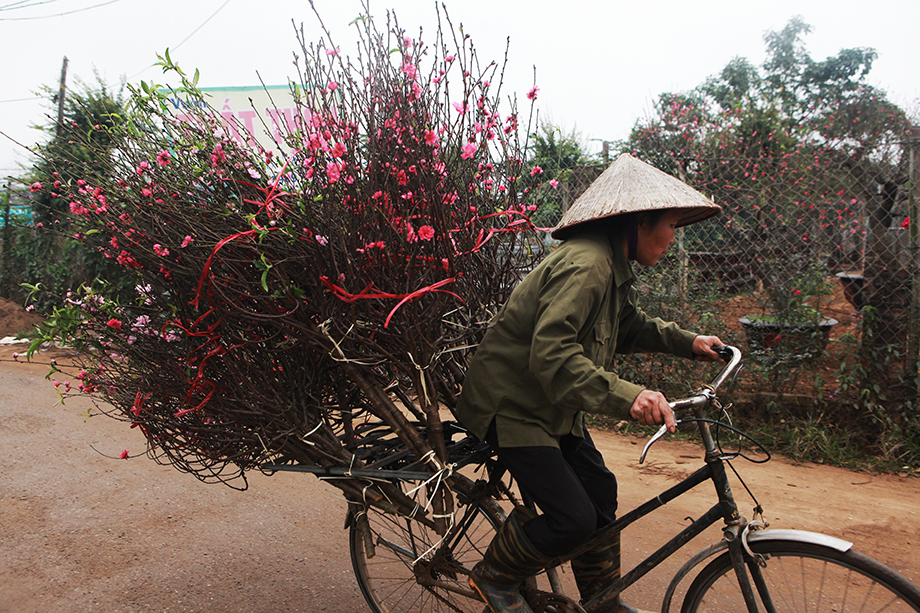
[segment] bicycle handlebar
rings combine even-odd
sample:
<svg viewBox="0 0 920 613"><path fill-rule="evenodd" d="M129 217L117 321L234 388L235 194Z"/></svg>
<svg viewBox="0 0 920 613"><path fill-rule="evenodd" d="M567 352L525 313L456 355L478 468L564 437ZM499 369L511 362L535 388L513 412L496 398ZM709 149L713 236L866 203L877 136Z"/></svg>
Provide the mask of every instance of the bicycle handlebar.
<svg viewBox="0 0 920 613"><path fill-rule="evenodd" d="M675 412L702 407L709 403L715 396L717 390L739 367L741 363L741 351L735 347L726 345L712 347L712 349L721 355L723 359L728 358L726 365L722 370L713 380L709 386L702 389L695 394L669 403L670 408ZM639 463L643 463L649 448L667 432L667 426L663 425L646 444L640 456Z"/></svg>
<svg viewBox="0 0 920 613"><path fill-rule="evenodd" d="M721 355L728 358L726 365L718 375L713 380L710 385L689 397L670 402L669 405L673 411L677 411L695 408L702 406L709 402L719 388L737 369L741 362L741 351L734 346L723 346L713 347L714 350Z"/></svg>
<svg viewBox="0 0 920 613"><path fill-rule="evenodd" d="M711 386L715 391L720 386L737 370L741 363L741 351L737 348L732 346L724 345L712 349L724 357L730 356L726 365L717 377L711 382Z"/></svg>
<svg viewBox="0 0 920 613"><path fill-rule="evenodd" d="M741 350L730 345L721 345L712 349L716 352L729 360L723 369L710 384L693 395L667 403L673 412L696 408L704 405L711 400L719 388L738 368L741 363Z"/></svg>

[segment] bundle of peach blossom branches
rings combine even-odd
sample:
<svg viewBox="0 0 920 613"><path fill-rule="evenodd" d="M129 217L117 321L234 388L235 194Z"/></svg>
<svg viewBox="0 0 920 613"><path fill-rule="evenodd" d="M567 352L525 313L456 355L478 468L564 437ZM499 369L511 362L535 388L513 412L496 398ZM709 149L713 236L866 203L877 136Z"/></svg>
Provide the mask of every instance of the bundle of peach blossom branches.
<svg viewBox="0 0 920 613"><path fill-rule="evenodd" d="M100 398L100 409L144 430L150 455L204 479L225 482L267 462L372 470L384 449L401 450L425 470L438 471L446 460L441 415L454 404L469 354L513 286L540 255L541 235L526 217L526 192L517 186L523 155L518 139L518 112L513 98L500 113L501 65L480 65L468 36L456 38L446 18L431 42L407 35L390 15L382 31L369 17L355 21L360 45L352 58L329 37L310 45L301 37L295 127L279 138L275 154L258 146L239 126L230 128L167 54L160 63L183 81L173 90L146 83L132 93L130 113L107 130L115 145L101 166L86 166L83 178L44 187L70 198L70 217L59 224L113 258L136 283L136 294L127 301L105 283L73 293L46 330L81 350L72 391ZM410 512L412 503L388 484L334 480L347 495L392 510ZM186 118L173 118L167 100L180 95L189 101ZM92 130L83 146L94 146Z"/></svg>

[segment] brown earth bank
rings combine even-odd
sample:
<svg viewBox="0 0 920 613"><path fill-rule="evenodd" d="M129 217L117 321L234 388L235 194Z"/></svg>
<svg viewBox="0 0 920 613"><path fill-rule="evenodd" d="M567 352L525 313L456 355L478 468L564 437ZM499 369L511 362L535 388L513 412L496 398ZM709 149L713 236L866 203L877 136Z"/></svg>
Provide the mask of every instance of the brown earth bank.
<svg viewBox="0 0 920 613"><path fill-rule="evenodd" d="M306 474L251 475L249 491L239 492L220 485L208 485L143 457L144 442L139 432L105 416L85 419L89 401L77 397L61 405L44 365L15 362L10 347L0 349L0 447L5 455L0 471L0 613L26 613L54 611L260 613L329 611L339 613L367 610L351 570L344 527L345 502L335 489ZM920 479L854 472L825 466L792 463L779 458L758 466L738 459L734 464L764 508L771 527L819 531L855 542L855 547L920 583L920 558L915 552L918 541ZM688 442L662 441L653 446L646 464L637 463L644 439L597 431L595 441L620 479L621 513L677 482L700 466L700 448ZM702 486L665 506L624 532L624 564L629 568L713 504L711 487ZM626 592L630 603L655 610L671 576L688 557L720 536L714 527ZM750 518L753 502L736 479L734 489L743 513ZM118 459L123 450L129 451L129 459ZM49 353L35 358L48 362Z"/></svg>
<svg viewBox="0 0 920 613"><path fill-rule="evenodd" d="M26 311L21 305L0 297L0 338L11 337L25 334L32 330L34 326L41 322L42 318L38 315Z"/></svg>

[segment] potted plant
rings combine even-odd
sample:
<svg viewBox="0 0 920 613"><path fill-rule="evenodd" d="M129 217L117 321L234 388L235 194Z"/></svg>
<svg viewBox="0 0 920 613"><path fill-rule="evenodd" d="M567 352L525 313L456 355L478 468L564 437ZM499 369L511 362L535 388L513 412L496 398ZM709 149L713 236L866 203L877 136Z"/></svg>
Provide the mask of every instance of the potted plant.
<svg viewBox="0 0 920 613"><path fill-rule="evenodd" d="M857 310L861 310L866 304L864 293L865 278L861 273L844 272L840 272L835 275L837 279L839 279L843 289L846 300Z"/></svg>
<svg viewBox="0 0 920 613"><path fill-rule="evenodd" d="M769 264L759 261L756 267L764 287L761 313L747 315L738 320L744 328L749 347L755 351L781 351L789 357L812 358L820 354L826 347L832 327L839 323L836 319L824 317L821 312L822 302L832 294L832 284L826 277L824 267L817 262L796 258L789 259L775 258Z"/></svg>

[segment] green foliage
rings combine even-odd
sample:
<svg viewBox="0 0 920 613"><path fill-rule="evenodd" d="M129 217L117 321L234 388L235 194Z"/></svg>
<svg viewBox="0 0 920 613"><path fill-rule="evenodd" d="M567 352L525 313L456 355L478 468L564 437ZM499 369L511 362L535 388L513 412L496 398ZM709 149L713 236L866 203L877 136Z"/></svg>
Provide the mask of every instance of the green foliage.
<svg viewBox="0 0 920 613"><path fill-rule="evenodd" d="M573 197L568 188L583 170L588 160L588 156L576 132L564 133L555 125L543 122L537 132L531 135L529 154L521 181L525 193L529 192L533 210L530 218L538 226L546 228L555 226L563 214L567 198L570 204Z"/></svg>
<svg viewBox="0 0 920 613"><path fill-rule="evenodd" d="M104 164L109 151L113 145L111 129L123 121L125 109L121 94L113 94L107 85L97 77L97 83L92 87L85 84L67 93L62 123L52 121L41 129L51 136L50 141L39 148L39 157L35 162L29 182L37 181L55 188L34 192L31 199L35 208L36 221L44 224L65 222L69 201L63 194L62 186L74 183L83 175L83 167Z"/></svg>
<svg viewBox="0 0 920 613"><path fill-rule="evenodd" d="M785 399L773 401L741 400L735 402L732 412L734 424L770 449L797 461L822 463L858 470L872 470L886 472L904 472L920 474L920 424L916 418L902 424L895 424L884 427L857 404L851 404L841 398L828 398L817 402Z"/></svg>
<svg viewBox="0 0 920 613"><path fill-rule="evenodd" d="M752 314L752 318L759 320L782 324L816 324L822 320L822 306L827 297L831 296L833 292L831 283L828 279L826 268L823 263L809 260L805 257L801 257L791 266L781 267L776 261L756 267L764 282L767 299L766 310L763 314Z"/></svg>
<svg viewBox="0 0 920 613"><path fill-rule="evenodd" d="M920 419L918 413L920 402L915 391L920 384L915 375L904 369L904 357L899 347L891 345L875 345L870 341L850 337L845 340L843 355L836 373L839 397L860 408L869 418L876 437L872 442L872 449L878 455L895 464L914 467L920 466ZM873 308L864 307L864 317L873 317Z"/></svg>
<svg viewBox="0 0 920 613"><path fill-rule="evenodd" d="M51 313L56 305L60 307L62 298L70 291L85 283L101 280L111 279L114 292L124 295L135 283L133 276L115 268L111 262L95 249L89 248L81 241L63 236L54 236L44 233L41 228L27 227L11 228L5 271L11 280L6 298L20 304L25 303L30 286L40 285L45 291L32 297L31 302L39 313Z"/></svg>
<svg viewBox="0 0 920 613"><path fill-rule="evenodd" d="M41 128L52 137L47 143L38 147L38 156L29 175L20 186L21 198L29 201L33 208L33 226L16 227L11 233L4 269L8 292L6 298L22 303L26 293L20 284L39 285L46 291L34 298L34 304L40 312L51 313L68 291L98 279L110 279L117 292L126 293L135 281L98 250L80 241L84 227L70 218L68 188L77 185L88 169L105 164L113 144L112 129L123 121L125 110L120 95L112 94L104 83L99 80L94 87L84 86L69 92L65 105L64 120L59 126L56 121Z"/></svg>

